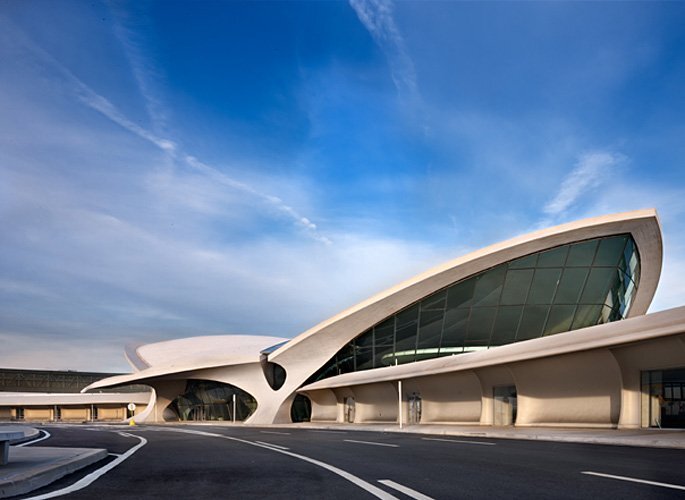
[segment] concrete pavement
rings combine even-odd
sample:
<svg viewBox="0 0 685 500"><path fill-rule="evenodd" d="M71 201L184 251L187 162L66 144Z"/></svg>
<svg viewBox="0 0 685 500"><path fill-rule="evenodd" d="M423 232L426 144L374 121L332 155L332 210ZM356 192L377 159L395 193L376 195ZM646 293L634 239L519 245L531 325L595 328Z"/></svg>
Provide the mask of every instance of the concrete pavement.
<svg viewBox="0 0 685 500"><path fill-rule="evenodd" d="M436 424L404 425L401 430L397 424L384 423L372 424L305 423L280 425L250 426L220 422L203 423L190 422L184 423L165 424L170 428L191 426L216 427L233 427L247 430L290 429L329 430L354 432L358 431L409 434L419 434L431 436L456 436L463 437L557 442L659 448L685 449L685 429L635 429L631 430L601 429L553 428L530 427L524 428L445 425ZM12 446L10 452L10 464L0 468L0 498L25 493L46 485L74 471L107 457L107 450L82 448L21 447ZM13 426L22 427L23 431L35 438L39 431L23 426ZM81 425L58 425L54 427L78 429ZM155 427L165 427L156 423ZM140 425L141 430L148 426ZM112 428L124 426L111 425ZM101 425L105 429L110 425ZM3 430L10 426L2 426Z"/></svg>
<svg viewBox="0 0 685 500"><path fill-rule="evenodd" d="M480 426L446 425L436 424L404 425L401 430L397 424L382 423L374 424L299 423L295 424L263 426L264 427L285 428L294 427L312 429L387 432L453 436L546 441L659 448L685 449L685 429L607 429L603 428L593 429L534 427L502 427Z"/></svg>

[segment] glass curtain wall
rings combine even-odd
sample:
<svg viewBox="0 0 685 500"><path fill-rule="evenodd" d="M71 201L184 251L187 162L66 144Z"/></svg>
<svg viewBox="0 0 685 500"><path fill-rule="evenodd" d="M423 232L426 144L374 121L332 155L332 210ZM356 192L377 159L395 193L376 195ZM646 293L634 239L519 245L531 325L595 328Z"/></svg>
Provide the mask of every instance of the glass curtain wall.
<svg viewBox="0 0 685 500"><path fill-rule="evenodd" d="M242 421L246 419L256 410L257 402L250 394L232 385L213 381L188 380L185 392L177 397L167 408L173 411L178 420L185 421L232 421L234 417L233 408L233 397L235 394L235 420Z"/></svg>
<svg viewBox="0 0 685 500"><path fill-rule="evenodd" d="M677 369L650 371L642 372L642 404L643 426L648 427L677 428L685 428L685 368Z"/></svg>
<svg viewBox="0 0 685 500"><path fill-rule="evenodd" d="M584 241L529 255L495 267L456 283L423 299L364 332L344 347L307 381L309 382L344 373L475 351L582 328L625 318L639 283L640 263L635 243L629 234Z"/></svg>

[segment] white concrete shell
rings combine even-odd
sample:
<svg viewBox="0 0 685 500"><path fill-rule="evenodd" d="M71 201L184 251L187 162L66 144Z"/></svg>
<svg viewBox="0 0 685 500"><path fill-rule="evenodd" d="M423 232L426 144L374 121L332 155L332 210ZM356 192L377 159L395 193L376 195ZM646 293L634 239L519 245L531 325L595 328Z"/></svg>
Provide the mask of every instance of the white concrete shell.
<svg viewBox="0 0 685 500"><path fill-rule="evenodd" d="M89 386L86 390L133 383L148 383L157 389L158 399L155 419L160 420L163 407L183 390L184 381L190 378L215 380L230 383L250 393L257 399L258 409L247 421L251 423L289 422L292 401L304 382L346 344L369 328L436 291L497 265L534 253L562 245L594 238L630 233L635 241L641 260L640 282L628 317L644 316L654 295L661 271L662 253L661 233L656 212L650 209L592 218L538 231L493 245L448 262L397 285L366 300L311 328L268 355L268 361L282 366L287 374L284 385L276 392L267 384L259 362L259 351L285 339L246 336L212 337L179 340L139 347L129 358L139 372L103 380ZM340 402L341 388L335 396L325 384L336 384L340 379L354 383L356 377L375 377L388 372L387 367L330 378L306 388L313 400L316 411L326 411L327 405ZM396 402L397 395L389 381L397 379L393 374L382 389L376 388L369 393L369 397ZM441 366L445 358L422 361L398 367L412 373ZM495 357L500 349L524 351L547 339L537 339L505 348L498 347L482 355ZM475 393L478 384L475 378L461 378L461 383ZM564 335L572 343L584 331L578 330ZM457 356L465 361L474 359L474 353ZM406 373L397 371L397 376L408 377ZM601 336L601 330L592 331Z"/></svg>

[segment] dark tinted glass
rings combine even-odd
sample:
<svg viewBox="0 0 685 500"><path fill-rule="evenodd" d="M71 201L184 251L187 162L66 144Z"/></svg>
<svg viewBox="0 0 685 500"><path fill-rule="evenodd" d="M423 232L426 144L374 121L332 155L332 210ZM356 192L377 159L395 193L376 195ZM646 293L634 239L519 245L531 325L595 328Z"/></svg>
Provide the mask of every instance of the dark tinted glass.
<svg viewBox="0 0 685 500"><path fill-rule="evenodd" d="M560 282L558 286L554 301L555 304L576 304L578 300L588 274L588 268L566 268L563 272Z"/></svg>
<svg viewBox="0 0 685 500"><path fill-rule="evenodd" d="M500 301L500 304L505 305L525 304L529 288L533 278L534 269L514 270L510 269L507 273Z"/></svg>
<svg viewBox="0 0 685 500"><path fill-rule="evenodd" d="M473 305L478 306L496 305L498 303L507 269L505 264L484 273L477 277L474 294Z"/></svg>
<svg viewBox="0 0 685 500"><path fill-rule="evenodd" d="M542 330L546 320L549 309L549 306L541 306L529 305L524 307L523 315L521 321L516 340L525 340L540 337L542 334Z"/></svg>
<svg viewBox="0 0 685 500"><path fill-rule="evenodd" d="M561 267L564 265L568 251L568 246L562 246L539 254L538 260L537 267L541 268L552 267Z"/></svg>
<svg viewBox="0 0 685 500"><path fill-rule="evenodd" d="M544 335L549 335L569 331L571 327L576 307L575 305L556 305L551 308L547 322L544 331Z"/></svg>
<svg viewBox="0 0 685 500"><path fill-rule="evenodd" d="M421 360L432 357L458 354L577 329L623 318L627 315L639 282L640 265L637 251L631 236L619 235L601 239L589 240L522 257L507 264L502 264L456 283L427 297L362 333L338 352L332 359L311 377L310 381L347 372Z"/></svg>
<svg viewBox="0 0 685 500"><path fill-rule="evenodd" d="M536 269L528 297L527 304L548 304L552 302L557 285L562 273L562 269Z"/></svg>
<svg viewBox="0 0 685 500"><path fill-rule="evenodd" d="M568 267L587 267L592 264L598 244L598 240L592 240L572 245L569 250L566 265Z"/></svg>

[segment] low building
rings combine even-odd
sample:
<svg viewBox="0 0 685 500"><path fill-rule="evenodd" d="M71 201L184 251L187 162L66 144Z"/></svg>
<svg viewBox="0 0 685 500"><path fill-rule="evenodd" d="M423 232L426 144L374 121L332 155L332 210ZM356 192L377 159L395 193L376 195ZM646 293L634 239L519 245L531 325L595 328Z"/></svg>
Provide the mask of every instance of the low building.
<svg viewBox="0 0 685 500"><path fill-rule="evenodd" d="M326 422L389 422L535 426L617 427L685 427L685 307L647 314L660 277L662 261L662 236L656 211L643 210L578 221L524 235L460 257L391 288L327 320L292 339L236 335L181 339L128 348L126 354L136 372L91 383L87 390L141 383L154 387L156 398L144 417L148 421L189 420L238 420L254 423L276 423L307 420Z"/></svg>
<svg viewBox="0 0 685 500"><path fill-rule="evenodd" d="M143 414L153 394L148 386L125 386L113 391L106 389L96 393L84 394L80 392L86 386L104 378L113 376L113 374L88 372L9 369L0 369L0 421L55 422L123 421L135 415Z"/></svg>

